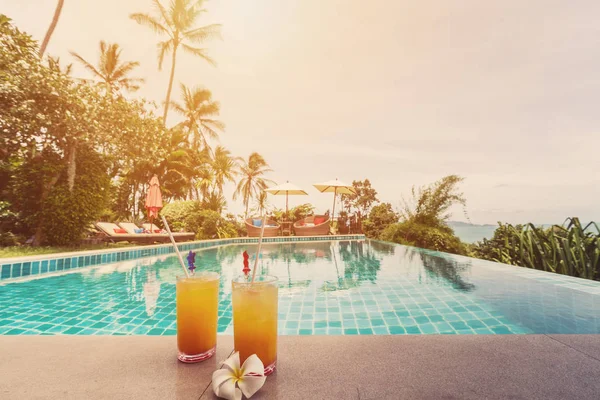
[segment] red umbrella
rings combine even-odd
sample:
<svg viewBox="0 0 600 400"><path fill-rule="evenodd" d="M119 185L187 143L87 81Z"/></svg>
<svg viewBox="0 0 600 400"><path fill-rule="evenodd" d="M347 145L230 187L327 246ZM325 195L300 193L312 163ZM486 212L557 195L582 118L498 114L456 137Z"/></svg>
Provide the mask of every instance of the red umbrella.
<svg viewBox="0 0 600 400"><path fill-rule="evenodd" d="M148 215L151 220L154 218L158 217L159 210L163 207L161 191L160 192L159 181L157 175L155 174L150 181L145 204L145 207L148 211Z"/></svg>

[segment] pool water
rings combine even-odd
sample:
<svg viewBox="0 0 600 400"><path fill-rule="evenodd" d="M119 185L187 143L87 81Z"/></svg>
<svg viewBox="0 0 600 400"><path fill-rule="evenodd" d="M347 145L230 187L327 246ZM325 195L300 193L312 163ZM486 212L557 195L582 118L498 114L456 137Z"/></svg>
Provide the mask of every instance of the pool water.
<svg viewBox="0 0 600 400"><path fill-rule="evenodd" d="M353 240L264 244L256 273L276 275L279 279L279 333L284 335L429 334L600 333L600 282L590 281L442 253L369 240ZM122 262L34 279L0 283L0 334L155 335L176 335L175 277L182 272L175 256L162 256ZM227 245L197 252L196 260L200 268L221 273L218 332L232 334L231 279L240 274L243 267L242 251L254 254L257 245Z"/></svg>

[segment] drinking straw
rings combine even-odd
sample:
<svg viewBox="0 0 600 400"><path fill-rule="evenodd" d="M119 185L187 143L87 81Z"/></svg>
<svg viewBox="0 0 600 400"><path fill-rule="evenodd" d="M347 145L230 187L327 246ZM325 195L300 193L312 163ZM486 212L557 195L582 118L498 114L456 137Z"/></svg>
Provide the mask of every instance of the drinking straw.
<svg viewBox="0 0 600 400"><path fill-rule="evenodd" d="M259 256L260 256L262 243L264 232L266 221L266 216L267 215L263 216L261 231L258 244L258 249L255 257L255 261L253 269L252 278L251 283L254 283L255 277Z"/></svg>
<svg viewBox="0 0 600 400"><path fill-rule="evenodd" d="M176 243L172 233L166 220L164 216L160 216L166 229L169 235L171 241L174 247L181 265L187 278L189 278L189 274L186 267L185 266L183 259Z"/></svg>

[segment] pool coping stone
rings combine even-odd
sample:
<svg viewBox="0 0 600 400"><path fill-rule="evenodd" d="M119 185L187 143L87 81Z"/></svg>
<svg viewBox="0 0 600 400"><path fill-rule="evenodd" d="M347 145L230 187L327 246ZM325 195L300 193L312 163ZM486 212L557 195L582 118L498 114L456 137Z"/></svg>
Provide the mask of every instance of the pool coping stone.
<svg viewBox="0 0 600 400"><path fill-rule="evenodd" d="M510 335L432 336L410 335L403 336L283 336L279 338L278 371L268 378L264 387L253 399L414 399L448 398L477 399L525 398L530 399L596 399L600 389L600 335ZM176 361L176 337L122 336L0 336L0 398L79 399L216 399L210 388L211 374L232 351L233 341L231 336L220 336L216 357L199 364L185 365Z"/></svg>

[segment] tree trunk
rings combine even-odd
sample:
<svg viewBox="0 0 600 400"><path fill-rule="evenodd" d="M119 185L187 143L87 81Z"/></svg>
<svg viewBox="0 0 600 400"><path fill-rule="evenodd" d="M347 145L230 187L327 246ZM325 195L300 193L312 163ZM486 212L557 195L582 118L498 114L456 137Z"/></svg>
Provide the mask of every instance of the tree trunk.
<svg viewBox="0 0 600 400"><path fill-rule="evenodd" d="M76 174L76 158L77 142L73 141L68 151L67 162L67 180L69 191L72 192L74 186Z"/></svg>
<svg viewBox="0 0 600 400"><path fill-rule="evenodd" d="M64 0L58 0L57 6L51 23L41 45L40 50L40 58L42 58L44 54L50 39L54 31L57 24L64 4Z"/></svg>
<svg viewBox="0 0 600 400"><path fill-rule="evenodd" d="M172 66L170 76L166 98L164 111L163 118L163 122L166 127L167 118L170 102L171 94L173 83L176 64L176 52L178 45L177 41L174 44L172 56Z"/></svg>

